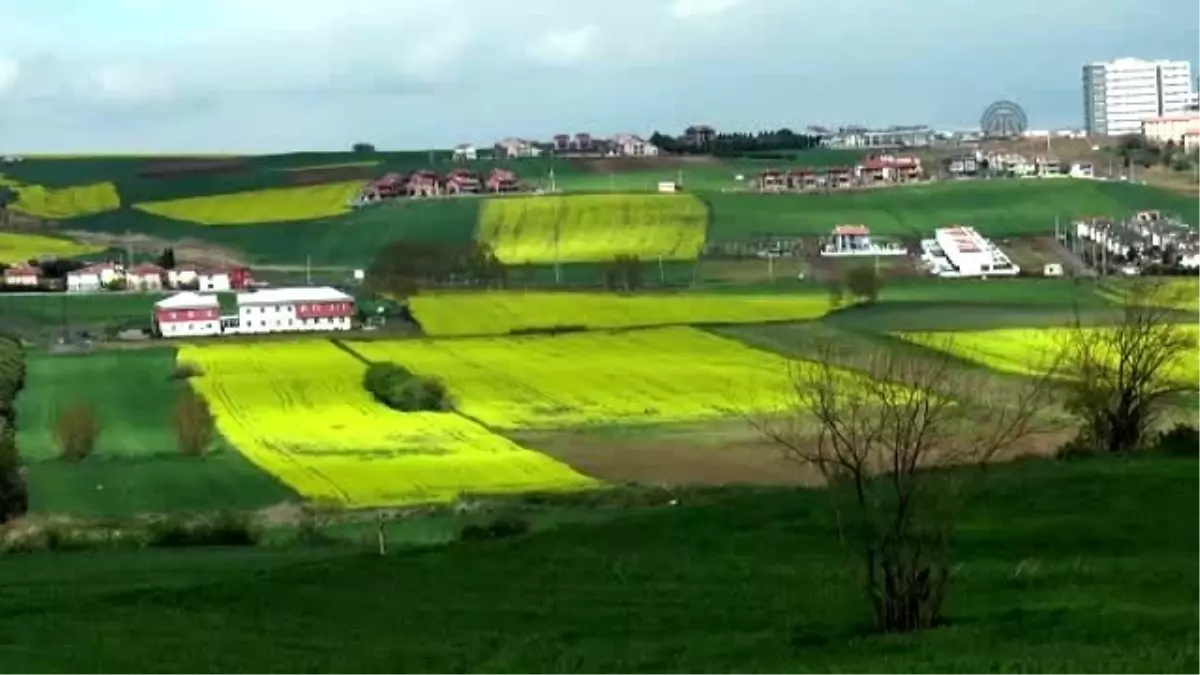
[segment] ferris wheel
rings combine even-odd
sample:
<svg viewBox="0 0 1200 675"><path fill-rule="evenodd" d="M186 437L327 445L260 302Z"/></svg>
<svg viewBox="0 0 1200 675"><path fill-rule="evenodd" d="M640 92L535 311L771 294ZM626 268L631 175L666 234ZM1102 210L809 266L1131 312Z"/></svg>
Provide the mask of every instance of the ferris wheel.
<svg viewBox="0 0 1200 675"><path fill-rule="evenodd" d="M1028 128L1028 119L1023 109L1013 101L1003 100L991 104L984 112L980 122L980 128L985 137L999 139L1020 137Z"/></svg>

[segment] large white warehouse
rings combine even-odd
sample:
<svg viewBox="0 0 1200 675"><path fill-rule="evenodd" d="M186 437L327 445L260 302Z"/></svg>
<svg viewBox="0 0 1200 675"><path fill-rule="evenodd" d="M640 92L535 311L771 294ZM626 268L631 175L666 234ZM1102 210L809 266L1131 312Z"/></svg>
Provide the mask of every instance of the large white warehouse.
<svg viewBox="0 0 1200 675"><path fill-rule="evenodd" d="M933 275L949 277L1017 276L1021 270L1005 253L971 227L956 226L936 229L934 239L922 240L922 257Z"/></svg>
<svg viewBox="0 0 1200 675"><path fill-rule="evenodd" d="M300 287L264 290L237 294L237 314L221 316L217 295L189 292L177 293L155 304L155 321L163 337L209 336L227 334L260 334L264 333L350 330L355 312L355 301L350 295L329 287Z"/></svg>

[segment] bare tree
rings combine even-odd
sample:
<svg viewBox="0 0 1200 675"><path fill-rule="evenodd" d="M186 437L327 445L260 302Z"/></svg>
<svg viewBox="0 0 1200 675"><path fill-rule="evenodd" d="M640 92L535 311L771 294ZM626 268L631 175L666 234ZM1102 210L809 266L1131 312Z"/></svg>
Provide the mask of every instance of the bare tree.
<svg viewBox="0 0 1200 675"><path fill-rule="evenodd" d="M202 456L212 444L215 436L215 420L207 401L189 387L182 393L175 406L173 421L180 452L189 456Z"/></svg>
<svg viewBox="0 0 1200 675"><path fill-rule="evenodd" d="M1194 382L1178 366L1186 354L1197 349L1196 337L1183 321L1177 308L1196 298L1188 296L1186 288L1161 278L1143 278L1132 282L1121 298L1121 307L1115 323L1096 326L1086 325L1078 314L1062 345L1061 368L1067 399L1065 407L1081 421L1080 442L1086 450L1117 452L1135 451L1142 446L1163 410L1175 395L1195 388Z"/></svg>
<svg viewBox="0 0 1200 675"><path fill-rule="evenodd" d="M1035 432L1053 364L1045 364L1048 375L997 385L996 378L965 367L944 345L938 350L897 349L877 350L861 359L832 344L823 347L820 361L796 366L793 375L794 396L783 413L751 420L787 457L815 468L825 480L834 505L840 538L861 560L865 586L879 630L886 632L916 631L937 625L950 579L952 542L960 500L983 473L965 468L946 470L946 465L985 465L1011 452Z"/></svg>
<svg viewBox="0 0 1200 675"><path fill-rule="evenodd" d="M101 422L96 416L90 402L78 401L65 406L59 413L54 425L53 432L60 451L60 457L71 462L80 462L92 453L102 430Z"/></svg>

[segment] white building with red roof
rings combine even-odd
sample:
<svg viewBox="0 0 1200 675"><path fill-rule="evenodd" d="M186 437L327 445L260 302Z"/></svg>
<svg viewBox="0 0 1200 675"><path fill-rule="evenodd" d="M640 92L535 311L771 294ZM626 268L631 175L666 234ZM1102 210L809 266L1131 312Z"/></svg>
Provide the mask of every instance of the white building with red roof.
<svg viewBox="0 0 1200 675"><path fill-rule="evenodd" d="M216 295L206 295L185 290L155 303L154 323L162 337L188 337L220 335L222 331L222 321L219 303Z"/></svg>
<svg viewBox="0 0 1200 675"><path fill-rule="evenodd" d="M330 287L300 287L263 290L237 294L238 312L235 325L227 318L226 322L228 329L241 333L258 333L350 330L356 311L354 297Z"/></svg>
<svg viewBox="0 0 1200 675"><path fill-rule="evenodd" d="M4 270L3 280L5 285L10 286L37 287L42 276L42 272L40 268L26 263L20 263L9 267Z"/></svg>
<svg viewBox="0 0 1200 675"><path fill-rule="evenodd" d="M142 290L146 291L161 290L164 286L164 279L166 275L166 269L151 263L140 263L129 270L126 279L130 290Z"/></svg>
<svg viewBox="0 0 1200 675"><path fill-rule="evenodd" d="M873 240L869 228L863 225L838 225L822 246L821 255L828 257L859 256L888 256L907 255L907 250L893 242L887 241L881 242Z"/></svg>
<svg viewBox="0 0 1200 675"><path fill-rule="evenodd" d="M113 282L124 280L125 274L122 266L112 262L103 262L85 266L85 267L67 273L67 290L77 292L92 292L101 290Z"/></svg>

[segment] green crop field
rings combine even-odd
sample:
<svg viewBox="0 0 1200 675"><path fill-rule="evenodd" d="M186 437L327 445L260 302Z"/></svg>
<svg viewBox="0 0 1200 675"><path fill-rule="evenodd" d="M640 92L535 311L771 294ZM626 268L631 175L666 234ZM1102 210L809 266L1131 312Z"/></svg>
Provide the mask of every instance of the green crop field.
<svg viewBox="0 0 1200 675"><path fill-rule="evenodd" d="M129 515L141 512L257 507L279 503L291 497L291 493L222 445L212 457L188 458L179 455L172 425L173 406L177 395L188 384L172 378L175 349L157 348L78 355L29 355L26 386L18 398L18 448L28 464L32 511L97 515ZM93 455L76 465L59 459L53 430L59 410L78 402L90 406L102 429Z"/></svg>
<svg viewBox="0 0 1200 675"><path fill-rule="evenodd" d="M944 626L918 635L872 635L851 552L837 543L828 498L820 492L789 490L680 491L678 507L649 507L589 524L563 525L519 539L394 550L389 556L365 555L362 542L322 548L55 553L7 557L0 592L11 611L0 614L0 630L11 644L2 657L9 672L138 672L151 667L162 672L1195 672L1198 667L1199 530L1196 458L1148 458L1028 463L991 470L983 492L963 510L955 543L955 574Z"/></svg>
<svg viewBox="0 0 1200 675"><path fill-rule="evenodd" d="M1195 224L1199 221L1197 200L1160 189L1121 183L1065 179L1036 181L1024 180L958 181L855 192L803 195L762 195L754 193L715 193L704 195L712 211L711 241L730 241L758 236L781 235L815 236L828 234L838 224L865 224L875 233L902 236L930 235L934 228L958 224L975 226L986 235L998 237L1053 233L1056 217L1065 225L1071 218L1097 215L1126 216L1143 209L1159 209L1180 215L1187 222Z"/></svg>
<svg viewBox="0 0 1200 675"><path fill-rule="evenodd" d="M492 246L500 260L507 263L589 262L609 260L618 255L631 255L646 259L686 260L695 258L703 247L707 217L703 203L688 195L589 195L585 196L512 198L487 200L481 213L478 239Z"/></svg>

